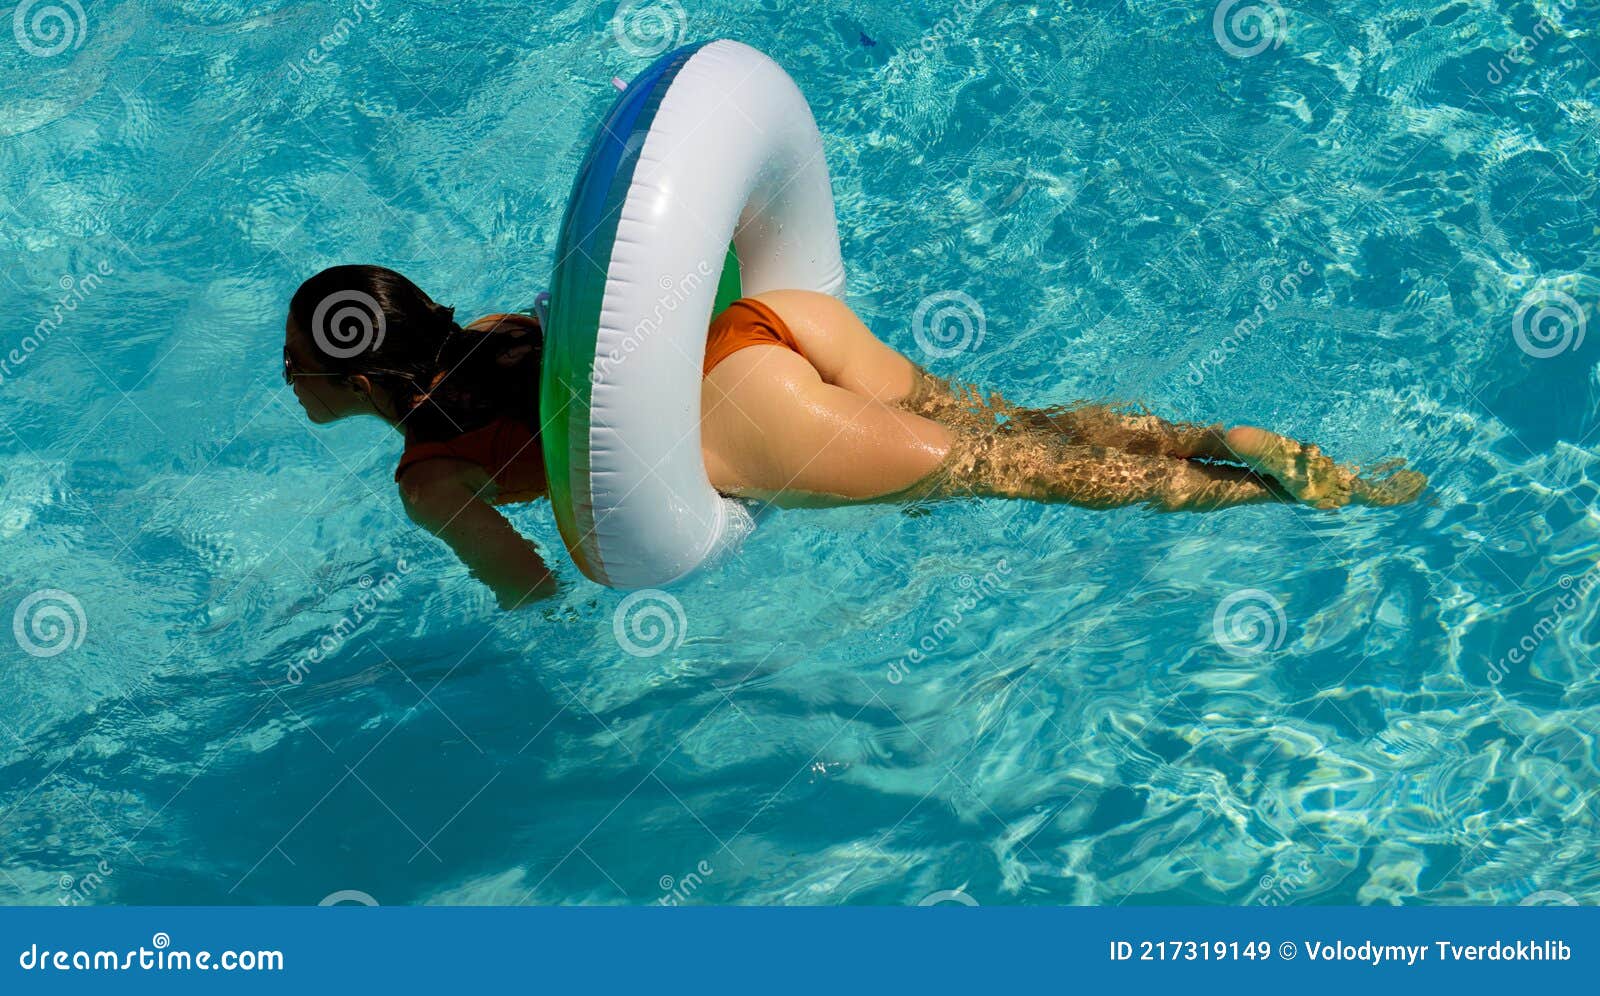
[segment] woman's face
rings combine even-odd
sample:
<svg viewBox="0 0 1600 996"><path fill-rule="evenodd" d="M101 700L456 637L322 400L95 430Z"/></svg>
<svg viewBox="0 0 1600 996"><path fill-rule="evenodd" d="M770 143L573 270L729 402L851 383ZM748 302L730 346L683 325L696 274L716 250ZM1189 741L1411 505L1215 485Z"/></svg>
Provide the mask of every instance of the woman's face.
<svg viewBox="0 0 1600 996"><path fill-rule="evenodd" d="M345 418L360 415L380 415L369 394L356 389L340 377L322 376L325 372L318 362L318 351L291 318L286 322L285 348L292 369L290 384L297 399L311 421L316 424L326 424Z"/></svg>

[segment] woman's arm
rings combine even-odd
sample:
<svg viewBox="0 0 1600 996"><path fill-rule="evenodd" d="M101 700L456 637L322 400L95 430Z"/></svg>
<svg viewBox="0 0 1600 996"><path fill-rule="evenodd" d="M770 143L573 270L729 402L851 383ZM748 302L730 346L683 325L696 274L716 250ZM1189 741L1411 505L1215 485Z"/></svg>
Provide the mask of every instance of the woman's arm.
<svg viewBox="0 0 1600 996"><path fill-rule="evenodd" d="M493 590L502 609L513 609L556 594L558 584L534 545L519 533L502 514L480 497L482 487L473 487L473 477L482 478L482 471L470 462L434 458L409 467L400 480L400 493L409 518L446 542L472 574Z"/></svg>

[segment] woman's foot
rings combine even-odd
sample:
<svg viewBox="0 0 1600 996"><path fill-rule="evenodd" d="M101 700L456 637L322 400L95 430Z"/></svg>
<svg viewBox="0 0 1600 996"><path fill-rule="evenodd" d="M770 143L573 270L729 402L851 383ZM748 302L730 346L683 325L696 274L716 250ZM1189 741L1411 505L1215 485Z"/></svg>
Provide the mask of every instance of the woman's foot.
<svg viewBox="0 0 1600 996"><path fill-rule="evenodd" d="M1386 507L1414 501L1426 487L1426 477L1419 472L1398 469L1400 462L1392 462L1376 469L1376 475L1373 479L1362 478L1352 469L1337 465L1316 446L1302 443L1259 428L1244 426L1229 430L1225 438L1232 455L1256 472L1273 480L1299 501L1326 510L1354 503Z"/></svg>
<svg viewBox="0 0 1600 996"><path fill-rule="evenodd" d="M1370 476L1356 477L1353 483L1352 500L1366 505L1378 507L1390 507L1415 501L1427 487L1427 478L1422 472L1400 468L1404 460L1395 460L1374 468Z"/></svg>

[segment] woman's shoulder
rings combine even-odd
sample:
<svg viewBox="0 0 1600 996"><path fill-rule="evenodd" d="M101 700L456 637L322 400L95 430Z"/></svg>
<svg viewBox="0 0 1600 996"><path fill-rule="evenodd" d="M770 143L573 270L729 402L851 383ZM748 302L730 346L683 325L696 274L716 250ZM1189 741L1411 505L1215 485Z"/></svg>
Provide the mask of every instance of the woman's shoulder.
<svg viewBox="0 0 1600 996"><path fill-rule="evenodd" d="M429 465L430 476L435 476L442 468L438 464L443 461L482 465L481 452L484 448L483 436L490 435L493 425L446 438L422 438L409 434L394 473L394 479L399 483L404 483L403 478L420 479L419 475L411 472L420 465Z"/></svg>
<svg viewBox="0 0 1600 996"><path fill-rule="evenodd" d="M474 470L483 472L508 495L543 494L545 478L537 431L523 420L512 416L500 416L483 426L444 439L429 439L409 435L393 477L404 488L413 479L432 479L441 473L462 477Z"/></svg>

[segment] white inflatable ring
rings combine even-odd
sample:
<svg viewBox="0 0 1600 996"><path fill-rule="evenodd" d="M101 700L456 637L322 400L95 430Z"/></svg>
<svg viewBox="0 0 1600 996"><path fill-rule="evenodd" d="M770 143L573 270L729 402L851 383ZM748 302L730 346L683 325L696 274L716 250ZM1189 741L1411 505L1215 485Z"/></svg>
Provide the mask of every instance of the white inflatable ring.
<svg viewBox="0 0 1600 996"><path fill-rule="evenodd" d="M774 61L744 44L723 40L676 50L657 61L619 96L589 148L565 212L551 292L541 383L542 440L555 519L574 562L593 580L617 588L657 587L678 579L749 532L749 515L712 489L702 459L700 429L702 369L708 325L716 309L738 296L787 287L843 295L844 275L828 173L817 128L801 91Z"/></svg>

